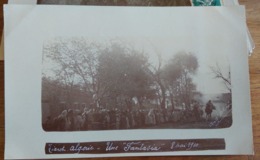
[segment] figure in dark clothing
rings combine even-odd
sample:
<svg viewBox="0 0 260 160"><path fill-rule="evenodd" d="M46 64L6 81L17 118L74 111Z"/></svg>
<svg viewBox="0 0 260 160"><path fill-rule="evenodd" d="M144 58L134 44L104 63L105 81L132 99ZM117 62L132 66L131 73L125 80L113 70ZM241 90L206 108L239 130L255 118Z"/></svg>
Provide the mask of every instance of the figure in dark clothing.
<svg viewBox="0 0 260 160"><path fill-rule="evenodd" d="M211 119L211 115L213 111L215 108L216 107L212 104L211 100L209 100L206 105L205 111L206 113L206 119L207 121Z"/></svg>

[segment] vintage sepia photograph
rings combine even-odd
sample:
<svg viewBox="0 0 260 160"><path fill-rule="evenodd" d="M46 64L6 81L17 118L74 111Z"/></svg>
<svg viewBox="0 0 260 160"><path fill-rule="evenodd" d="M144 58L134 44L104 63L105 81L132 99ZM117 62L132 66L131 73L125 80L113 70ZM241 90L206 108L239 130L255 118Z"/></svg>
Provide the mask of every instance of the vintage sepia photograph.
<svg viewBox="0 0 260 160"><path fill-rule="evenodd" d="M70 38L58 37L48 40L43 44L42 75L42 126L45 131L79 131L100 130L145 129L209 129L226 128L232 126L232 95L230 65L227 57L219 56L216 58L208 58L204 55L193 51L186 51L185 48L176 51L176 47L173 46L168 39L144 38L111 38L90 39L83 37L72 37Z"/></svg>

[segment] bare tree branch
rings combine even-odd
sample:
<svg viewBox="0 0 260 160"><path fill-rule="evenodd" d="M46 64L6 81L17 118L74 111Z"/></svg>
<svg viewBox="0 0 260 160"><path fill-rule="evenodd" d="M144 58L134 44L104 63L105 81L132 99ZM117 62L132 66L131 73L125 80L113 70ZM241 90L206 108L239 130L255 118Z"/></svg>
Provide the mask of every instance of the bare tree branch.
<svg viewBox="0 0 260 160"><path fill-rule="evenodd" d="M231 91L231 82L230 71L229 69L228 74L226 77L223 73L223 72L220 67L218 63L217 62L215 66L210 66L210 68L213 74L214 74L214 78L217 79L221 79L223 82L225 86L229 91L230 93Z"/></svg>

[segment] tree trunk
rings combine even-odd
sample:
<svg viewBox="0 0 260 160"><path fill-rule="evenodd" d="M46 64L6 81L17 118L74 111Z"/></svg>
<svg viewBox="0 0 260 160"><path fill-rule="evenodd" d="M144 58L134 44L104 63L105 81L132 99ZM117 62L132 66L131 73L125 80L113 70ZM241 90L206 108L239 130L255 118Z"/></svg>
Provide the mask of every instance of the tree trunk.
<svg viewBox="0 0 260 160"><path fill-rule="evenodd" d="M174 110L174 100L172 92L170 95L171 101L172 110Z"/></svg>
<svg viewBox="0 0 260 160"><path fill-rule="evenodd" d="M162 94L161 92L162 96L161 104L159 105L161 105L161 109L165 109L165 105L166 97L165 92L165 88L160 81L158 83L161 89Z"/></svg>

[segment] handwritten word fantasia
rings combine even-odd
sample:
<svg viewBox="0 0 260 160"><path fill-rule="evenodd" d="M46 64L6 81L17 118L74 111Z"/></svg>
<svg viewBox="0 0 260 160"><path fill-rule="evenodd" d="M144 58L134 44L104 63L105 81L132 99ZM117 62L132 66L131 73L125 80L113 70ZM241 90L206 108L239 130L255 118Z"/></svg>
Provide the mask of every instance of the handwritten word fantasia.
<svg viewBox="0 0 260 160"><path fill-rule="evenodd" d="M159 151L161 149L161 145L165 145L164 144L156 145L157 144L147 145L141 142L130 142L128 143L124 143L124 151L128 152L129 151Z"/></svg>

